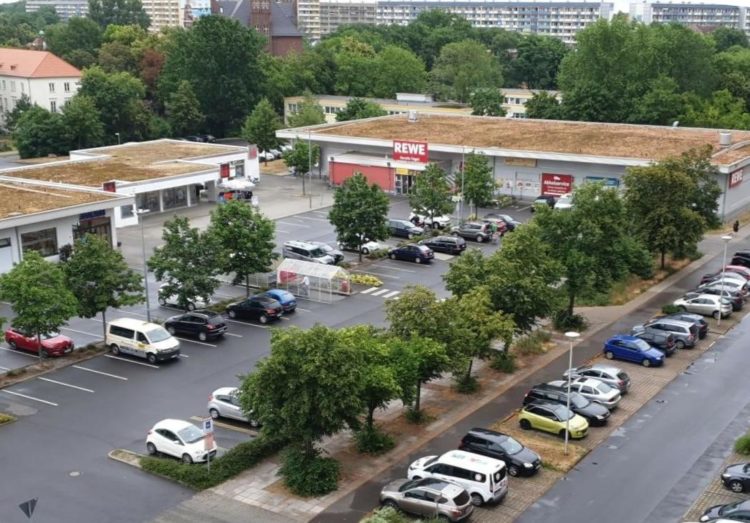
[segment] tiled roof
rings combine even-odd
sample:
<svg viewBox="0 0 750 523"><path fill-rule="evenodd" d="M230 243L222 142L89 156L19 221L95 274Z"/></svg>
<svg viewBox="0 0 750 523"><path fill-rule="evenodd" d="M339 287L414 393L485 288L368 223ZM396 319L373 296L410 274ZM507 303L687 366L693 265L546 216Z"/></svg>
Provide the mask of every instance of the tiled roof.
<svg viewBox="0 0 750 523"><path fill-rule="evenodd" d="M0 48L0 75L27 78L64 78L73 77L77 78L81 76L80 70L49 52L8 48Z"/></svg>
<svg viewBox="0 0 750 523"><path fill-rule="evenodd" d="M297 28L293 20L294 16L293 10L295 5L290 2L271 2L271 37L301 37L301 33Z"/></svg>

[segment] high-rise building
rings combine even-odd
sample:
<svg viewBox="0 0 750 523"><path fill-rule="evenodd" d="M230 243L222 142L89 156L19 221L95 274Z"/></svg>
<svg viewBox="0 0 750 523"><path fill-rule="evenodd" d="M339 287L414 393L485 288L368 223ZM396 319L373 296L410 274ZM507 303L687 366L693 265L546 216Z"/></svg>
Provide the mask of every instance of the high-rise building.
<svg viewBox="0 0 750 523"><path fill-rule="evenodd" d="M26 8L26 12L34 12L43 7L51 7L55 9L61 20L66 21L72 17L84 17L88 12L88 0L27 0L25 4Z"/></svg>
<svg viewBox="0 0 750 523"><path fill-rule="evenodd" d="M750 9L738 5L691 3L682 2L678 3L656 2L652 3L644 2L630 3L630 17L646 24L657 23L676 23L701 29L709 29L719 27L726 27L741 30L750 36Z"/></svg>

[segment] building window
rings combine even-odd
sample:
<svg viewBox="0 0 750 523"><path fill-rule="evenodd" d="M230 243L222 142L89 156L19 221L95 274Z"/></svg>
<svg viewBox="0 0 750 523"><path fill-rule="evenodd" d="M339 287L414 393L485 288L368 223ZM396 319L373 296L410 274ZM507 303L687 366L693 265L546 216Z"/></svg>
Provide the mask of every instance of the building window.
<svg viewBox="0 0 750 523"><path fill-rule="evenodd" d="M142 193L136 195L136 206L138 210L145 209L151 212L161 212L160 204L159 191L152 191L150 192Z"/></svg>
<svg viewBox="0 0 750 523"><path fill-rule="evenodd" d="M50 93L54 93L55 91L55 86L54 82L50 82L49 85L49 91Z"/></svg>
<svg viewBox="0 0 750 523"><path fill-rule="evenodd" d="M178 187L176 188L166 189L162 191L162 198L164 210L187 206L187 192L185 187Z"/></svg>
<svg viewBox="0 0 750 523"><path fill-rule="evenodd" d="M10 81L11 88L11 92L15 92L16 88L16 86L15 81L10 80L12 81Z"/></svg>
<svg viewBox="0 0 750 523"><path fill-rule="evenodd" d="M134 206L132 205L125 205L120 207L121 211L121 216L123 219L130 218L134 215Z"/></svg>
<svg viewBox="0 0 750 523"><path fill-rule="evenodd" d="M70 91L70 84L69 82L65 82L64 85L64 91L67 93L71 92Z"/></svg>
<svg viewBox="0 0 750 523"><path fill-rule="evenodd" d="M38 252L41 256L46 257L54 255L58 253L57 238L56 227L22 234L21 235L22 252L26 252L32 250Z"/></svg>
<svg viewBox="0 0 750 523"><path fill-rule="evenodd" d="M25 93L25 85L24 83L20 83L21 91L21 93Z"/></svg>
<svg viewBox="0 0 750 523"><path fill-rule="evenodd" d="M50 110L52 113L56 113L57 111L57 106L56 101L50 101Z"/></svg>

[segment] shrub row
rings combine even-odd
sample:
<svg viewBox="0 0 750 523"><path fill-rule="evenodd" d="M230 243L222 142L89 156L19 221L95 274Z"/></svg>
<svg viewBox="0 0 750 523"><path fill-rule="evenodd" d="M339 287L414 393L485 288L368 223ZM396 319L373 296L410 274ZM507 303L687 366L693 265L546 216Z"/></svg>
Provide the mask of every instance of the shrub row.
<svg viewBox="0 0 750 523"><path fill-rule="evenodd" d="M750 455L750 433L739 437L735 443L735 452L742 455Z"/></svg>

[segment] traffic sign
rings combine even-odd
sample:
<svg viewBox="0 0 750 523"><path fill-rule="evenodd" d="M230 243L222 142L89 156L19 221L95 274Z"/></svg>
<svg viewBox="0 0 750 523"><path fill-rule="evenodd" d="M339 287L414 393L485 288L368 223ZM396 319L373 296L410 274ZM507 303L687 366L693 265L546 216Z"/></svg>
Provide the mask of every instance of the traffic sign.
<svg viewBox="0 0 750 523"><path fill-rule="evenodd" d="M207 434L213 433L214 428L213 427L213 419L211 418L207 418L203 420L203 432Z"/></svg>

